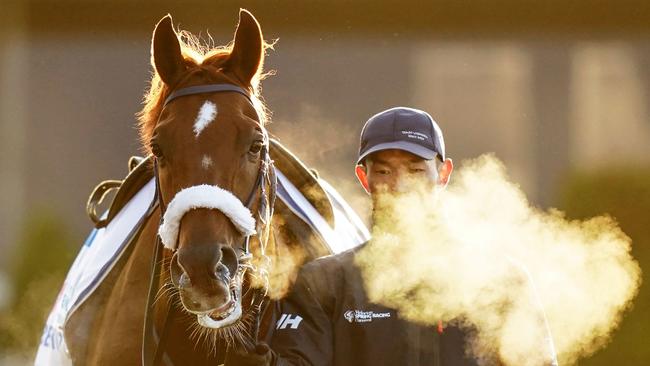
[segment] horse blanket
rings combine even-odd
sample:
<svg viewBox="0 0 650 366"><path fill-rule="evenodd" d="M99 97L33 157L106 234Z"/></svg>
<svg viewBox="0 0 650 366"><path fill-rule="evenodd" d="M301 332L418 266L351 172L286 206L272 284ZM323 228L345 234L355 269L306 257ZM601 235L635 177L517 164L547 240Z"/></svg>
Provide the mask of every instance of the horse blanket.
<svg viewBox="0 0 650 366"><path fill-rule="evenodd" d="M64 335L67 320L93 293L103 281L133 240L138 230L148 217L155 206L155 182L152 178L124 205L105 227L93 229L86 240L67 275L63 286L48 317L41 339L35 361L35 365L72 365ZM331 204L334 220L333 227L318 211L284 173L276 169L278 179L277 196L293 213L310 226L332 253L338 253L357 246L367 241L371 235L358 216L334 188L321 178L316 179L325 192Z"/></svg>

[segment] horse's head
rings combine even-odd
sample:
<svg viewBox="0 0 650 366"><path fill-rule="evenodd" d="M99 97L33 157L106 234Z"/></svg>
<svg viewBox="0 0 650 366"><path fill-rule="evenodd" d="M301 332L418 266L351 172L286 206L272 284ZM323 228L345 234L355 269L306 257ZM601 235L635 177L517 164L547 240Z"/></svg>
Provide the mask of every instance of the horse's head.
<svg viewBox="0 0 650 366"><path fill-rule="evenodd" d="M155 72L144 110L140 113L141 135L144 144L155 157L160 200L164 216L159 232L164 246L173 251L169 269L171 280L178 291L184 310L197 315L199 324L209 328L222 328L236 323L242 315L242 286L244 270L249 264L247 257L247 237L260 230L256 218L259 206L264 199L263 189L268 146L268 138L264 125L264 108L257 98L257 84L260 78L265 46L259 25L251 14L242 9L232 47L201 51L191 40L180 39L173 28L170 15L165 17L156 25L152 42L152 62Z"/></svg>

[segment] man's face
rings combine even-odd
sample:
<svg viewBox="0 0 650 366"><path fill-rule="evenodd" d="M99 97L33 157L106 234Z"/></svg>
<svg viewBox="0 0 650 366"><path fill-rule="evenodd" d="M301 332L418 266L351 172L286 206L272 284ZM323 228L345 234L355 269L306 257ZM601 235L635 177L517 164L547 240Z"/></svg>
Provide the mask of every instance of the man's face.
<svg viewBox="0 0 650 366"><path fill-rule="evenodd" d="M365 167L369 194L374 195L380 193L388 193L397 194L422 190L432 192L439 179L438 171L435 160L425 160L413 154L402 150L391 149L376 152L372 154L367 158Z"/></svg>

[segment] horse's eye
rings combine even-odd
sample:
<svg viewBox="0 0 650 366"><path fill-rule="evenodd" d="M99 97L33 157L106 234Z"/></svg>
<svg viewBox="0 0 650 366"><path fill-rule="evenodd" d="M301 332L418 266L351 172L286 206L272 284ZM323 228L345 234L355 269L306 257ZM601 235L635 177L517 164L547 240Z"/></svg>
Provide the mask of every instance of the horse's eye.
<svg viewBox="0 0 650 366"><path fill-rule="evenodd" d="M263 141L255 141L251 146L249 150L249 153L254 154L258 154L261 150L263 146Z"/></svg>
<svg viewBox="0 0 650 366"><path fill-rule="evenodd" d="M154 156L158 157L156 158L161 158L163 155L162 149L160 147L158 143L154 142L153 141L150 145L151 150Z"/></svg>

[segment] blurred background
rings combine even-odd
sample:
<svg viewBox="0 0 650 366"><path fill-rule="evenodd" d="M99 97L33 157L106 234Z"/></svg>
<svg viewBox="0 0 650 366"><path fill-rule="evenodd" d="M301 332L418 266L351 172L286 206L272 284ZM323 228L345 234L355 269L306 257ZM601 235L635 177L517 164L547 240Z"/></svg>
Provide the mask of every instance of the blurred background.
<svg viewBox="0 0 650 366"><path fill-rule="evenodd" d="M93 186L103 179L120 179L127 173L127 157L140 153L134 117L149 79L150 36L155 23L169 12L177 25L221 46L232 39L239 7L249 8L257 18L267 40L279 39L265 66L278 72L263 83L263 94L273 114L271 132L333 184L364 217L368 206L352 175L359 133L366 118L385 108L404 104L429 111L445 132L448 153L457 163L490 151L504 161L513 180L519 183L533 204L543 208L557 207L575 220L605 213L615 216L633 241L633 255L647 272L650 265L650 2L641 0L561 0L317 1L230 1L44 0L0 1L0 285L0 366L29 363L40 337L45 318L71 262L92 226L85 213L85 202ZM608 345L579 365L650 365L650 287L646 282Z"/></svg>

